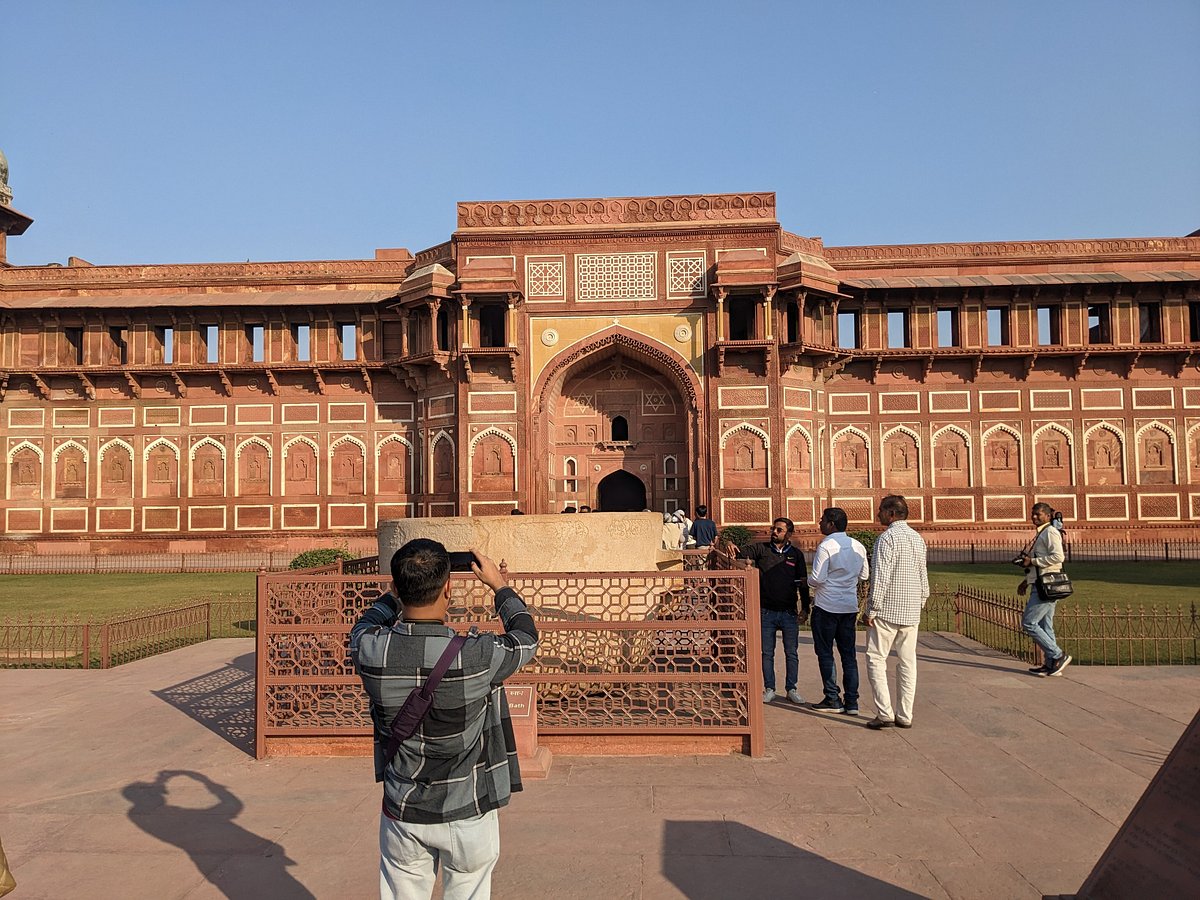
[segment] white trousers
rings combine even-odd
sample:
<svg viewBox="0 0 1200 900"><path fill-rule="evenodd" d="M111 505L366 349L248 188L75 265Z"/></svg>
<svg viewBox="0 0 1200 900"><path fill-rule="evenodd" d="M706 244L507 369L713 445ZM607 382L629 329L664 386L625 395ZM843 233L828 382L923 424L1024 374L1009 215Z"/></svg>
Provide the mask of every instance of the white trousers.
<svg viewBox="0 0 1200 900"><path fill-rule="evenodd" d="M868 677L871 685L878 717L885 721L899 720L906 723L912 721L917 675L917 663L916 654L918 626L899 626L874 618L874 624L868 631L866 652ZM897 653L898 699L898 708L893 712L887 669L887 659L893 647Z"/></svg>
<svg viewBox="0 0 1200 900"><path fill-rule="evenodd" d="M437 824L418 824L395 821L382 814L380 818L380 900L428 900L432 895L439 867L443 869L443 900L487 900L491 897L491 875L499 857L500 843L498 810L493 810L478 817Z"/></svg>

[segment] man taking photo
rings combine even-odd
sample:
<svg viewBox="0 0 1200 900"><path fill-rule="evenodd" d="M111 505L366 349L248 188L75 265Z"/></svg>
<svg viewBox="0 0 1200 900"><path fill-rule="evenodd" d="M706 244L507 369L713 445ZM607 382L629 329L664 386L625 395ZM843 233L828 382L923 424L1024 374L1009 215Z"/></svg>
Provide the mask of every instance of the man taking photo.
<svg viewBox="0 0 1200 900"><path fill-rule="evenodd" d="M435 690L432 705L410 738L402 740L393 758L386 758L392 721L412 690L422 687L456 633L446 623L450 600L450 557L442 543L416 538L398 549L390 562L394 594L385 594L351 627L350 654L368 696L374 727L376 781L385 783L380 824L380 900L431 897L439 867L444 867L443 887L446 900L479 900L490 897L491 874L499 857L498 811L522 785L503 681L532 659L537 649L538 631L525 606L492 560L475 551L471 568L477 578L495 592L495 610L504 634L471 633Z"/></svg>

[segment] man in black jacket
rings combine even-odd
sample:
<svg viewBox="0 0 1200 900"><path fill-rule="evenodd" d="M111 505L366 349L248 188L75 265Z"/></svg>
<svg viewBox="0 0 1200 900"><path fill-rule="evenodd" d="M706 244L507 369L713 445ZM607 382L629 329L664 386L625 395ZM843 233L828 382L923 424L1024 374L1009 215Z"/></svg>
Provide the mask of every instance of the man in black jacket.
<svg viewBox="0 0 1200 900"><path fill-rule="evenodd" d="M806 564L803 553L790 542L795 527L791 519L780 517L773 522L770 541L749 544L742 554L759 569L762 642L762 660L764 683L763 703L769 703L776 697L775 660L776 632L782 632L786 667L786 693L789 700L797 705L804 702L797 689L798 669L798 644L799 626L808 618L810 601ZM801 607L797 611L797 599Z"/></svg>

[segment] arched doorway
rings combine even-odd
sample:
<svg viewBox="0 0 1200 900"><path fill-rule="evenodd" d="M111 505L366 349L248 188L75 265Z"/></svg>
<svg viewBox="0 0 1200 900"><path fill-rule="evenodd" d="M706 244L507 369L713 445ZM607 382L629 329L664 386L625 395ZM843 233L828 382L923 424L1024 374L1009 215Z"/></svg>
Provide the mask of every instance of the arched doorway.
<svg viewBox="0 0 1200 900"><path fill-rule="evenodd" d="M638 477L624 470L617 470L602 478L597 487L599 511L608 512L642 511L647 508L645 484Z"/></svg>

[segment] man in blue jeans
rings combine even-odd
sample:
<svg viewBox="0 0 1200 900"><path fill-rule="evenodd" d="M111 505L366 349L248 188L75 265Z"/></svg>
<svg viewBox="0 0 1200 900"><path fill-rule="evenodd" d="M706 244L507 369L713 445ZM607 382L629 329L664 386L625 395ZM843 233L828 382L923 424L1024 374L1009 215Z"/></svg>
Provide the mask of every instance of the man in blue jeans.
<svg viewBox="0 0 1200 900"><path fill-rule="evenodd" d="M1043 652L1044 664L1029 670L1031 674L1042 676L1060 676L1073 659L1058 646L1053 628L1053 621L1056 604L1042 596L1039 581L1044 574L1061 571L1065 557L1061 534L1052 524L1053 509L1047 504L1040 501L1031 507L1031 520L1037 532L1029 547L1022 555L1021 564L1025 567L1026 577L1018 584L1018 594L1022 596L1029 592L1029 597L1022 617L1022 627Z"/></svg>
<svg viewBox="0 0 1200 900"><path fill-rule="evenodd" d="M815 710L858 716L859 678L856 655L856 623L859 613L858 586L869 579L870 569L864 545L845 534L849 518L842 508L826 508L818 525L825 538L815 552L808 583L814 592L811 620L813 642L824 687L824 698L811 706ZM834 654L835 643L841 659L844 693L839 692Z"/></svg>
<svg viewBox="0 0 1200 900"><path fill-rule="evenodd" d="M786 669L786 696L792 703L803 704L803 699L797 690L798 670L798 645L799 627L808 617L810 599L804 554L790 542L795 524L788 518L777 518L773 523L770 541L749 544L742 553L759 570L762 637L762 659L764 682L763 703L770 703L776 698L775 656L776 634L782 632ZM730 544L731 555L737 555L737 548ZM801 607L797 611L797 599Z"/></svg>

